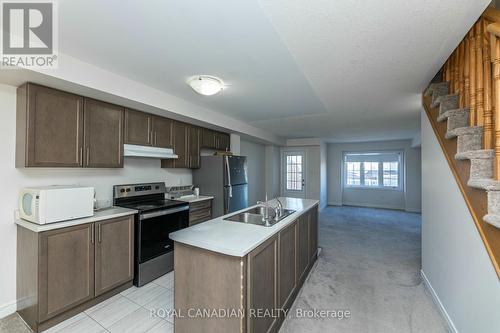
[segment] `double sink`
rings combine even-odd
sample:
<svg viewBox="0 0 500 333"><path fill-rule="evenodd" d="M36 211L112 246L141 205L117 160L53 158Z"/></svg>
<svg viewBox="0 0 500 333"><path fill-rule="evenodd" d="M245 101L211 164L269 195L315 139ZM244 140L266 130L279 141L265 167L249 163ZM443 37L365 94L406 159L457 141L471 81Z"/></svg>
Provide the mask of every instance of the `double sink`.
<svg viewBox="0 0 500 333"><path fill-rule="evenodd" d="M252 224L269 227L279 222L295 212L295 210L285 209L281 209L281 214L276 218L276 214L274 210L270 208L266 208L265 206L258 206L239 213L223 219L225 220L243 223ZM267 220L266 217L266 209L268 209Z"/></svg>

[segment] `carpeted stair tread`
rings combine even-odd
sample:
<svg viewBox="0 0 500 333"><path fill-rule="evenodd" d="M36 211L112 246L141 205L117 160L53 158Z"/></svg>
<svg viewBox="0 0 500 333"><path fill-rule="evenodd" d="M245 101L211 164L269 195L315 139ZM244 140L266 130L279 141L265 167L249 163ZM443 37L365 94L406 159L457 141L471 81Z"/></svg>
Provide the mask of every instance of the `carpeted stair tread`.
<svg viewBox="0 0 500 333"><path fill-rule="evenodd" d="M488 214L483 217L483 219L484 221L492 225L497 228L500 228L500 215L494 214Z"/></svg>
<svg viewBox="0 0 500 333"><path fill-rule="evenodd" d="M454 109L445 111L444 113L438 116L437 121L440 122L446 121L449 117L454 116L467 114L468 116L469 112L469 108L462 108L458 109Z"/></svg>
<svg viewBox="0 0 500 333"><path fill-rule="evenodd" d="M474 188L485 190L486 190L489 185L493 182L493 179L489 178L487 179L469 179L467 183L468 186Z"/></svg>
<svg viewBox="0 0 500 333"><path fill-rule="evenodd" d="M455 159L460 160L481 159L493 159L494 155L494 150L492 149L482 149L480 150L475 150L458 153L455 155Z"/></svg>
<svg viewBox="0 0 500 333"><path fill-rule="evenodd" d="M449 82L440 82L436 83L431 83L427 89L425 93L425 96L432 96L435 90L436 91L441 91L448 90L449 88Z"/></svg>
<svg viewBox="0 0 500 333"><path fill-rule="evenodd" d="M458 107L459 97L457 94L449 94L448 92L448 88L444 89L444 87L441 91L440 89L435 90L436 92L436 96L433 100L431 107L437 107L441 105L448 106L447 110L448 108L449 110L450 106L454 108Z"/></svg>
<svg viewBox="0 0 500 333"><path fill-rule="evenodd" d="M485 184L484 189L488 191L500 191L500 181L498 180L490 179L489 181L485 182Z"/></svg>
<svg viewBox="0 0 500 333"><path fill-rule="evenodd" d="M483 126L475 126L471 127L463 127L457 128L447 132L445 136L446 139L450 139L461 135L470 135L481 134L483 130Z"/></svg>

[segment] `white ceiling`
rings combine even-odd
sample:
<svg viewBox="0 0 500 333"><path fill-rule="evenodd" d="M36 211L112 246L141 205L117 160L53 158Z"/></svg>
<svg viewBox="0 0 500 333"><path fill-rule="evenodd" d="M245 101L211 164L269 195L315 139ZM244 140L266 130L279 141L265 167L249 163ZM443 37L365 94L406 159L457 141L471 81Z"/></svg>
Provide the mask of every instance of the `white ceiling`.
<svg viewBox="0 0 500 333"><path fill-rule="evenodd" d="M445 59L487 4L488 0L441 0L388 0L380 1L324 0L255 0L245 1L223 0L155 0L134 2L114 0L59 0L59 16L60 52L177 96L199 105L244 121L287 138L318 137L331 141L357 141L411 138L419 131L420 93ZM192 74L206 74L220 76L230 85L222 94L211 97L198 96L184 83Z"/></svg>

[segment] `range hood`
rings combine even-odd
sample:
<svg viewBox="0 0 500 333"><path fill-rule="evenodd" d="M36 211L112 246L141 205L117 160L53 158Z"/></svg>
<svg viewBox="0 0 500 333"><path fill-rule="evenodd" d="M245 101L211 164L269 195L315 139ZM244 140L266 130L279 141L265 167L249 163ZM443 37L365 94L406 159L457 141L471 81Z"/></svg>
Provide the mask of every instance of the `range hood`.
<svg viewBox="0 0 500 333"><path fill-rule="evenodd" d="M142 157L162 159L177 159L178 157L171 148L163 148L143 146L138 145L124 144L124 157Z"/></svg>

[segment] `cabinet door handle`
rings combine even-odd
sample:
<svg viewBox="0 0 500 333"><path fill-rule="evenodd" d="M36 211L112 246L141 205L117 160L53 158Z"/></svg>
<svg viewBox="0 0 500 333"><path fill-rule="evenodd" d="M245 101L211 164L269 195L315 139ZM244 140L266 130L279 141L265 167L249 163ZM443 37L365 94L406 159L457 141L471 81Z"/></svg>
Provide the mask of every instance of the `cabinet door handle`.
<svg viewBox="0 0 500 333"><path fill-rule="evenodd" d="M82 166L83 166L83 147L84 146L80 147L79 156L79 165Z"/></svg>
<svg viewBox="0 0 500 333"><path fill-rule="evenodd" d="M90 162L89 160L90 158L90 147L87 147L86 150L86 166L89 166Z"/></svg>
<svg viewBox="0 0 500 333"><path fill-rule="evenodd" d="M98 224L98 242L101 243L101 224Z"/></svg>
<svg viewBox="0 0 500 333"><path fill-rule="evenodd" d="M94 244L94 224L91 224L91 243Z"/></svg>

